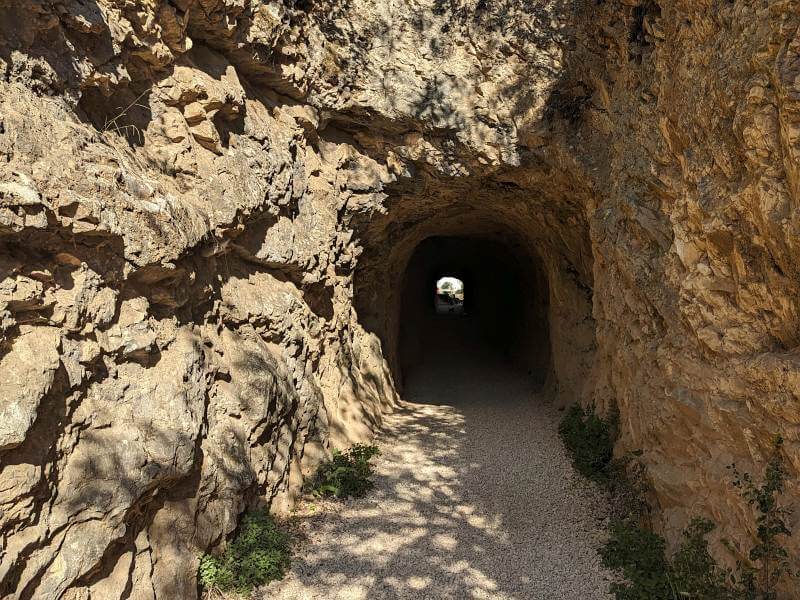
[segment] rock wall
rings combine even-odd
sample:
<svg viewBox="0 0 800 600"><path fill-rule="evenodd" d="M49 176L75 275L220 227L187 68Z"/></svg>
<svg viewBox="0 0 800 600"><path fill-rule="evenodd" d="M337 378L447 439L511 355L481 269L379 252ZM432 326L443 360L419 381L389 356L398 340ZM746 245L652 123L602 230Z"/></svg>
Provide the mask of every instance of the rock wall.
<svg viewBox="0 0 800 600"><path fill-rule="evenodd" d="M205 7L131 2L11 3L1 5L4 81L0 101L3 164L0 188L0 300L3 343L0 352L0 458L2 462L0 596L26 598L194 598L198 555L225 540L245 506L266 501L276 510L290 505L306 472L328 448L368 438L396 397L376 337L360 328L351 307L352 270L356 255L351 233L344 224L348 201L360 190L341 167L354 152L350 145L317 138L318 112L267 89L258 92L231 59L201 40L215 38L253 13L231 3ZM255 39L266 42L269 28L284 27L268 7L256 7Z"/></svg>
<svg viewBox="0 0 800 600"><path fill-rule="evenodd" d="M545 291L551 362L548 383L559 402L618 402L624 426L620 449L641 448L650 469L664 530L672 537L693 515L713 516L722 526L718 535L746 543L747 509L725 481L725 465L735 460L744 469L763 459L771 434L783 434L792 474L800 482L800 416L797 229L800 216L800 4L795 0L544 0L415 0L146 0L0 0L0 350L0 595L16 598L194 598L197 555L222 544L246 505L291 506L303 476L329 448L368 438L395 404L400 284L414 247L429 235L476 235L505 241L537 264Z"/></svg>
<svg viewBox="0 0 800 600"><path fill-rule="evenodd" d="M692 515L710 516L725 527L717 534L749 549L754 526L749 510L731 489L727 464L760 471L775 433L783 436L793 481L785 495L790 502L800 497L800 416L797 237L800 220L797 168L800 87L800 14L797 2L703 2L648 3L633 11L637 17L627 52L606 53L606 77L596 86L608 112L602 119L614 134L609 140L612 150L606 197L590 217L594 262L594 315L597 325L599 374L596 395L617 400L624 418L624 447L644 449L666 531L674 536ZM800 561L800 538L789 541L794 561Z"/></svg>

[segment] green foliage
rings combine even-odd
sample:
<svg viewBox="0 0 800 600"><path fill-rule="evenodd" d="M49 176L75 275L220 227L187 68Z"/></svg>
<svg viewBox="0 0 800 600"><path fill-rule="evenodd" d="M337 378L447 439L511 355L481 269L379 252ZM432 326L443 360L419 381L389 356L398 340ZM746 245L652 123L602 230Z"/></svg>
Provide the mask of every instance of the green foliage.
<svg viewBox="0 0 800 600"><path fill-rule="evenodd" d="M375 446L360 444L356 444L344 453L334 449L331 460L321 463L309 487L314 494L322 496L330 496L338 498L360 497L366 494L374 485L372 480L373 470L370 460L379 454L379 449Z"/></svg>
<svg viewBox="0 0 800 600"><path fill-rule="evenodd" d="M580 473L591 480L599 482L605 482L609 480L614 445L618 423L618 416L616 410L611 411L608 418L604 419L597 415L593 406L588 409L584 409L579 405L574 405L568 409L567 413L559 426L559 433L566 447L572 456L573 464Z"/></svg>
<svg viewBox="0 0 800 600"><path fill-rule="evenodd" d="M620 572L626 581L612 583L611 591L618 600L640 600L667 599L672 597L665 554L666 543L662 537L640 526L633 521L616 520L611 525L609 539L600 552L604 564L607 568Z"/></svg>
<svg viewBox="0 0 800 600"><path fill-rule="evenodd" d="M250 512L243 516L238 532L221 556L217 557L207 554L201 557L199 569L199 582L205 590L246 593L254 588L283 577L290 564L289 536L278 527L269 515L263 512Z"/></svg>
<svg viewBox="0 0 800 600"><path fill-rule="evenodd" d="M680 546L672 556L667 557L665 539L653 531L650 508L647 498L649 491L645 468L636 453L617 459L612 458L618 423L618 414L612 410L606 420L597 415L593 406L589 410L574 405L566 414L559 427L559 432L577 470L588 478L601 484L609 491L612 518L608 541L601 551L604 566L623 575L624 581L611 584L611 591L618 600L777 600L777 588L784 579L800 576L792 572L787 552L781 543L781 539L791 535L787 521L793 510L780 502L787 474L783 460L781 438L775 438L762 483L757 485L750 474L742 474L732 465L733 483L756 512L757 542L748 555L748 561L739 562L737 574L721 568L710 554L707 537L716 527L713 522L703 519L694 519L684 531Z"/></svg>
<svg viewBox="0 0 800 600"><path fill-rule="evenodd" d="M738 597L737 593L731 586L731 574L719 567L709 550L706 536L715 529L715 524L707 519L695 518L683 532L681 545L673 557L669 566L672 585L679 598L693 598L707 600L731 600Z"/></svg>
<svg viewBox="0 0 800 600"><path fill-rule="evenodd" d="M729 467L733 474L733 485L741 491L742 497L756 510L757 542L748 554L749 562L740 563L739 567L742 573L742 587L748 599L773 600L777 598L777 587L784 578L800 577L800 572L795 573L790 565L788 554L781 542L781 537L788 537L792 533L787 524L787 519L792 515L792 508L781 504L779 497L784 491L787 474L782 451L783 439L777 435L773 440L772 450L768 459L763 482L758 486L749 473L741 473L734 464Z"/></svg>
<svg viewBox="0 0 800 600"><path fill-rule="evenodd" d="M706 537L715 528L712 522L702 519L694 519L683 532L682 543L670 560L666 555L666 543L663 537L631 520L614 522L611 527L609 540L600 552L605 567L621 573L626 581L611 584L611 591L618 600L669 600L674 599L733 600L740 597L734 589L729 586L729 574L719 567L709 552Z"/></svg>

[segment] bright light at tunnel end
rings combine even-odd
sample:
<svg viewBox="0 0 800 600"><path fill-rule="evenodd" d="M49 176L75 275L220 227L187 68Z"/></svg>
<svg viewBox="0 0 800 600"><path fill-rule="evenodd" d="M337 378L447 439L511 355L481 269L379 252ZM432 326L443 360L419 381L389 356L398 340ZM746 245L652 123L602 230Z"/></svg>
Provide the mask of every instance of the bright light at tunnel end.
<svg viewBox="0 0 800 600"><path fill-rule="evenodd" d="M437 314L450 314L461 315L465 314L464 307L464 282L456 277L446 276L438 279L436 286L434 306Z"/></svg>
<svg viewBox="0 0 800 600"><path fill-rule="evenodd" d="M439 279L436 284L438 294L447 293L447 292L456 293L463 292L464 288L463 282L457 278L449 276L446 276Z"/></svg>

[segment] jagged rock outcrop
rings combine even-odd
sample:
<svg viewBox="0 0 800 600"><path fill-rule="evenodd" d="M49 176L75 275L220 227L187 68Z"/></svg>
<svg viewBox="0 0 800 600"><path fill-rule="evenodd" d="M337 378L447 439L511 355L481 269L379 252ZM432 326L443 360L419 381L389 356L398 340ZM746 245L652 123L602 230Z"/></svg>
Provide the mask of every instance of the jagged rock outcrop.
<svg viewBox="0 0 800 600"><path fill-rule="evenodd" d="M797 236L800 219L800 4L795 0L544 0L305 1L301 0L0 0L0 510L0 595L16 598L194 598L197 555L222 543L246 505L266 501L276 510L291 504L303 477L328 447L368 438L396 402L400 280L415 246L429 235L480 235L511 244L534 263L551 343L547 381L559 401L618 402L622 417L621 449L641 448L654 485L663 530L673 538L692 515L713 516L722 526L718 534L743 545L747 538L747 509L725 480L725 465L758 463L775 433L783 435L793 476L800 474L800 415Z"/></svg>

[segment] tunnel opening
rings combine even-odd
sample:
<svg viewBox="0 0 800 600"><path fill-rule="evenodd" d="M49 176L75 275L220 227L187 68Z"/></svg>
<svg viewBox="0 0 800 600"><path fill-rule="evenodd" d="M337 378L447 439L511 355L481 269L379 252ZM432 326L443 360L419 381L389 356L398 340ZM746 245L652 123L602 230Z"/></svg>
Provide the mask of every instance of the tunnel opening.
<svg viewBox="0 0 800 600"><path fill-rule="evenodd" d="M466 315L464 306L465 298L464 282L460 279L450 275L445 275L437 279L434 291L434 309L437 315Z"/></svg>
<svg viewBox="0 0 800 600"><path fill-rule="evenodd" d="M596 324L593 317L594 259L587 221L581 210L582 194L562 181L563 189L553 191L557 176L539 182L536 193L505 189L483 180L470 188L433 186L426 193L399 193L387 201L387 211L364 220L359 231L360 247L353 282L353 302L359 324L379 350L396 391L405 398L409 376L436 361L475 366L480 372L484 367L472 359L482 356L489 361L503 361L561 407L590 397L596 384ZM435 292L438 280L447 276L463 281L464 315L442 315L436 320ZM471 374L463 369L465 379Z"/></svg>
<svg viewBox="0 0 800 600"><path fill-rule="evenodd" d="M401 282L399 338L398 342L399 372L405 382L426 366L447 364L468 370L476 364L503 363L525 369L539 387L547 380L550 364L547 313L548 292L541 269L531 258L500 241L472 236L433 236L419 243L409 261ZM447 300L440 300L443 283L448 288ZM436 299L431 303L431 289Z"/></svg>

